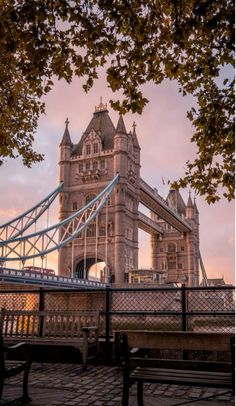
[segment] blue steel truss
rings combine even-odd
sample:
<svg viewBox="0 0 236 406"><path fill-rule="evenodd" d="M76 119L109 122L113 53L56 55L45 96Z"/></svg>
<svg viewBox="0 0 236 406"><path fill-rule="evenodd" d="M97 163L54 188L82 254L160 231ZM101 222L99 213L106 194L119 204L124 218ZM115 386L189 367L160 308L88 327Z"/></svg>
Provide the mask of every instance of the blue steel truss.
<svg viewBox="0 0 236 406"><path fill-rule="evenodd" d="M12 220L0 226L0 242L10 241L23 234L29 227L35 223L50 206L57 196L62 189L64 183L61 183L58 187L42 200L30 209L25 212Z"/></svg>
<svg viewBox="0 0 236 406"><path fill-rule="evenodd" d="M117 174L112 181L108 184L106 188L99 193L94 199L85 206L61 222L40 231L30 234L0 242L0 262L2 265L7 261L25 261L29 259L39 257L44 258L44 256L53 251L58 250L79 236L79 235L96 217L102 209L108 200L114 188L119 181L121 175ZM59 237L58 242L56 241L59 233Z"/></svg>

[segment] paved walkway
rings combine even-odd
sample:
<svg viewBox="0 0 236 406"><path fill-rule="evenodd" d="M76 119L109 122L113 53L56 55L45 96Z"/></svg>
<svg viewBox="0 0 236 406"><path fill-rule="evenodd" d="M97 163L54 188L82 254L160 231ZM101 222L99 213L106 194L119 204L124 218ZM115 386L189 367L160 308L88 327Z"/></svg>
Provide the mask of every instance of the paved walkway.
<svg viewBox="0 0 236 406"><path fill-rule="evenodd" d="M59 364L33 363L30 374L29 385L29 393L32 399L28 406L87 406L91 405L98 406L121 406L122 380L122 375L120 367L90 366L87 371L83 372L80 365L76 364ZM185 402L191 402L187 405L206 406L232 406L235 400L231 394L223 395L221 393L226 391L221 389L192 387L162 384L146 384L144 391L145 406L171 406ZM9 403L9 401L21 395L22 385L22 377L18 376L10 379L5 385L3 395L4 403L0 402L0 405ZM136 406L136 386L132 387L129 405ZM211 395L218 395L210 400L201 400L202 398ZM11 403L11 405L17 405L17 402ZM193 401L198 399L197 404Z"/></svg>

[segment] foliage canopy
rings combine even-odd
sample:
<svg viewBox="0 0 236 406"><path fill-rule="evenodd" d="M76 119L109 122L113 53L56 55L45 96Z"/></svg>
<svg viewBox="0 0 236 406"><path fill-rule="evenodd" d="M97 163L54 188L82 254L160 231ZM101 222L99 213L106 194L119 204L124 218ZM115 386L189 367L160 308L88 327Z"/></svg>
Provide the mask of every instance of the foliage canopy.
<svg viewBox="0 0 236 406"><path fill-rule="evenodd" d="M44 112L45 108L42 98L53 88L53 79L65 79L69 84L75 76L84 77L84 90L88 91L93 85L99 67L106 66L108 84L112 91L123 90L123 101L115 100L110 101L112 106L122 113L129 111L141 113L148 100L142 94L139 86L150 81L159 84L166 78L177 81L182 95L191 94L195 96L197 106L188 112L194 131L191 141L197 144L198 151L195 161L187 163L186 172L182 179L174 183L176 187L190 185L210 203L219 199L221 190L228 201L234 197L234 93L233 82L227 79L221 84L218 78L222 67L234 65L234 2L230 0L5 0L0 3L0 49L1 53L0 66L1 99L0 134L0 158L21 155L25 165L30 166L33 162L40 161L43 157L32 150L32 144L39 116Z"/></svg>

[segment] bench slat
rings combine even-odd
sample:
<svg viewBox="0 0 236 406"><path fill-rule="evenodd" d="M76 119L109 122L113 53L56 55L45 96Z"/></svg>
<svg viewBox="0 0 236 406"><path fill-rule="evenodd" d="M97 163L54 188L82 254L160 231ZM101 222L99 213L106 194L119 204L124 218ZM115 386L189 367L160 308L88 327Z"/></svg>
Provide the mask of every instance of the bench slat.
<svg viewBox="0 0 236 406"><path fill-rule="evenodd" d="M191 381L191 379L198 378L205 379L205 378L214 380L219 381L225 379L230 380L231 383L232 381L232 377L230 373L225 373L201 371L195 371L179 370L171 369L147 368L143 368L137 367L131 374L131 376L148 375L158 376L175 377L173 376L179 377L181 376L189 381Z"/></svg>
<svg viewBox="0 0 236 406"><path fill-rule="evenodd" d="M130 375L131 379L134 378L137 382L139 380L145 382L155 382L164 383L181 384L197 386L212 387L223 387L232 388L232 381L231 376L223 376L219 377L209 376L197 376L194 374L185 375L187 374L181 374L181 372L172 374L170 373L168 374L158 373L158 371L153 372L145 370L143 371L138 371Z"/></svg>
<svg viewBox="0 0 236 406"><path fill-rule="evenodd" d="M163 349L186 350L198 350L225 351L230 351L230 338L233 334L209 333L204 333L184 332L180 331L172 332L148 331L140 330L131 331L129 330L121 331L121 333L127 334L129 338L129 346L131 347L151 349Z"/></svg>
<svg viewBox="0 0 236 406"><path fill-rule="evenodd" d="M212 361L190 360L162 358L147 358L132 357L130 360L130 367L134 366L135 367L138 363L142 368L148 367L162 369L160 368L171 369L176 369L195 370L221 372L230 372L232 365L230 362L216 361L213 363Z"/></svg>

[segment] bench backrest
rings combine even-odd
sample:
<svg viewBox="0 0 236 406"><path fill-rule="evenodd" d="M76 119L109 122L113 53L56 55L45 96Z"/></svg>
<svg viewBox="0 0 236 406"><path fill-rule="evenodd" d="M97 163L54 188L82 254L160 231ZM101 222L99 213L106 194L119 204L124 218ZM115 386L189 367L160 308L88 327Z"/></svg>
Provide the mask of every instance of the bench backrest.
<svg viewBox="0 0 236 406"><path fill-rule="evenodd" d="M98 327L99 320L99 313L86 311L80 312L53 312L41 312L41 315L44 317L42 335L45 337L53 337L74 338L78 338L82 336L82 328L85 327L95 326Z"/></svg>
<svg viewBox="0 0 236 406"><path fill-rule="evenodd" d="M173 331L168 332L136 330L124 330L119 334L127 336L128 346L129 348L160 349L184 350L217 351L231 351L231 340L232 334L220 333L204 333Z"/></svg>
<svg viewBox="0 0 236 406"><path fill-rule="evenodd" d="M99 319L99 312L95 311L38 311L20 311L8 310L2 309L1 314L2 332L4 337L22 337L20 338L28 337L69 338L77 338L82 336L82 327L93 326L98 327Z"/></svg>

